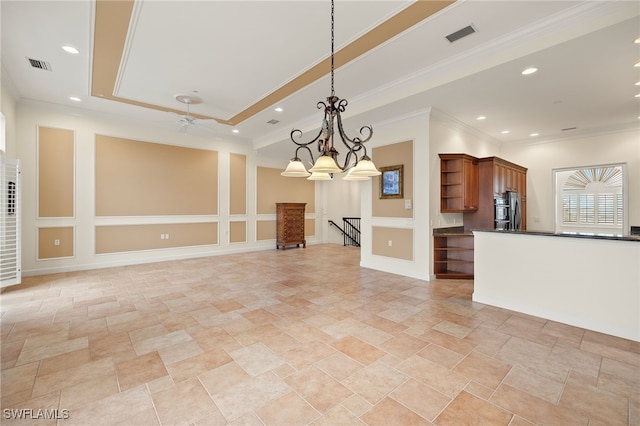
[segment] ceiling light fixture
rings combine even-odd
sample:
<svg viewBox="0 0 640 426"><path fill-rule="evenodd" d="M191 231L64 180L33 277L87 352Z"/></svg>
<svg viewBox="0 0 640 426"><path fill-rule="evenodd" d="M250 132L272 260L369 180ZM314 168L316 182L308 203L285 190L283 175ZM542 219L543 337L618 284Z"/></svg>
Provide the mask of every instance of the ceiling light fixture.
<svg viewBox="0 0 640 426"><path fill-rule="evenodd" d="M634 40L635 45L636 44L640 44L640 37L638 37L638 38Z"/></svg>
<svg viewBox="0 0 640 426"><path fill-rule="evenodd" d="M535 73L539 70L538 69L534 67L524 69L521 73L523 75L530 75Z"/></svg>
<svg viewBox="0 0 640 426"><path fill-rule="evenodd" d="M508 130L504 130L500 133L504 134L508 134L511 132Z"/></svg>
<svg viewBox="0 0 640 426"><path fill-rule="evenodd" d="M640 67L640 62L636 62L638 63L634 64L634 67Z"/></svg>
<svg viewBox="0 0 640 426"><path fill-rule="evenodd" d="M73 96L69 97L70 100L76 102L80 102L81 100L81 98Z"/></svg>
<svg viewBox="0 0 640 426"><path fill-rule="evenodd" d="M360 127L360 137L349 138L345 133L342 124L341 112L344 112L348 103L346 99L340 99L335 95L334 82L334 0L331 1L331 95L326 98L327 103L320 101L316 104L318 109L324 109L324 115L319 133L315 138L307 142L299 142L295 139L302 136L302 131L298 129L291 130L290 140L297 145L294 156L287 167L280 175L290 177L309 177L312 181L317 178L317 173L325 173L329 174L350 171L350 176L359 176L368 178L381 174L369 157L364 144L371 139L373 132L371 125ZM338 136L348 151L341 165L337 162L339 154L335 146L335 136ZM315 164L309 169L311 176L298 156L298 150L306 150ZM320 155L316 162L309 146L316 143ZM358 153L362 150L362 155L358 159Z"/></svg>
<svg viewBox="0 0 640 426"><path fill-rule="evenodd" d="M63 44L62 49L71 54L78 54L79 52L80 51L76 48L70 45L64 45Z"/></svg>
<svg viewBox="0 0 640 426"><path fill-rule="evenodd" d="M277 112L282 112L283 110L283 108L281 107L277 107L273 110Z"/></svg>
<svg viewBox="0 0 640 426"><path fill-rule="evenodd" d="M235 133L239 133L239 130L237 129L233 129L232 132Z"/></svg>
<svg viewBox="0 0 640 426"><path fill-rule="evenodd" d="M533 137L535 137L539 136L539 133L532 133L528 136Z"/></svg>
<svg viewBox="0 0 640 426"><path fill-rule="evenodd" d="M482 115L480 116L479 116L475 119L480 121L482 120L485 120L486 118L487 117Z"/></svg>

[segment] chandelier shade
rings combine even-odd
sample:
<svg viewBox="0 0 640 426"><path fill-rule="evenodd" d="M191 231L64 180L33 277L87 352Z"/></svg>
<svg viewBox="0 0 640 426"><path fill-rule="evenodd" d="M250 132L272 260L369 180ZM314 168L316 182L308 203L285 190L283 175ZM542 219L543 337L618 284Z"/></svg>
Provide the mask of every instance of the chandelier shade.
<svg viewBox="0 0 640 426"><path fill-rule="evenodd" d="M368 177L381 175L381 173L376 167L372 161L365 155L357 164L354 168L350 170L352 176L364 177Z"/></svg>
<svg viewBox="0 0 640 426"><path fill-rule="evenodd" d="M312 139L306 142L297 140L304 134L300 129L293 129L290 134L291 141L297 146L295 159L301 164L292 165L292 161L282 175L290 177L309 177L301 171L308 173L297 156L299 149L306 150L314 164L309 171L313 173L324 173L331 174L344 172L354 168L353 174L366 178L380 174L375 165L367 155L365 144L373 137L373 130L370 125L360 127L359 136L349 137L345 132L343 128L341 113L345 111L348 103L346 99L340 99L335 95L334 80L334 0L331 1L331 94L325 101L319 101L316 108L324 110L321 128L318 134ZM340 141L343 147L348 150L342 161L339 158L339 152L333 142ZM319 157L316 161L310 148L313 144L317 145Z"/></svg>
<svg viewBox="0 0 640 426"><path fill-rule="evenodd" d="M314 172L306 179L310 180L332 180L332 177L330 173L324 172Z"/></svg>
<svg viewBox="0 0 640 426"><path fill-rule="evenodd" d="M370 180L370 176L362 176L354 175L353 172L354 168L350 168L342 179L348 181L357 181Z"/></svg>
<svg viewBox="0 0 640 426"><path fill-rule="evenodd" d="M281 174L282 176L289 177L308 177L311 173L308 172L300 159L296 157L296 158L291 159L287 167Z"/></svg>
<svg viewBox="0 0 640 426"><path fill-rule="evenodd" d="M336 163L334 159L330 156L326 155L323 155L318 158L313 167L308 170L313 173L319 172L322 173L339 173L343 171Z"/></svg>

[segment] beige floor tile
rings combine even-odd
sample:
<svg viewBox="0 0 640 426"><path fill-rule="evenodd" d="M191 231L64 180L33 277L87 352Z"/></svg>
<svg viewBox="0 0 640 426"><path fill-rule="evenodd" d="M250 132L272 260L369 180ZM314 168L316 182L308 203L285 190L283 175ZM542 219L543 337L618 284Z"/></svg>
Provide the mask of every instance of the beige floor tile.
<svg viewBox="0 0 640 426"><path fill-rule="evenodd" d="M564 383L555 381L535 374L518 366L512 368L508 375L504 378L504 383L529 393L553 404L557 404L564 389Z"/></svg>
<svg viewBox="0 0 640 426"><path fill-rule="evenodd" d="M219 424L224 424L226 421L201 383L196 378L191 378L175 385L152 394L153 402L161 424L166 425L175 425L182 424L187 425L199 422L207 422L214 425Z"/></svg>
<svg viewBox="0 0 640 426"><path fill-rule="evenodd" d="M204 352L194 340L188 340L188 341L161 348L157 351L165 364L166 365L170 365L201 354Z"/></svg>
<svg viewBox="0 0 640 426"><path fill-rule="evenodd" d="M27 391L28 393L27 400L31 395L31 390L35 382L39 366L39 362L35 362L3 370L0 373L1 382L0 380L1 390L0 395L2 395L3 401L8 396L20 392Z"/></svg>
<svg viewBox="0 0 640 426"><path fill-rule="evenodd" d="M308 367L285 378L285 382L317 410L322 413L332 408L351 396L354 393L348 389L333 378L315 367Z"/></svg>
<svg viewBox="0 0 640 426"><path fill-rule="evenodd" d="M284 353L282 356L290 365L296 369L300 370L331 355L336 352L336 349L320 341L314 341L301 344L294 348Z"/></svg>
<svg viewBox="0 0 640 426"><path fill-rule="evenodd" d="M38 375L41 376L77 366L91 361L90 349L86 348L71 352L70 352L42 360L38 371Z"/></svg>
<svg viewBox="0 0 640 426"><path fill-rule="evenodd" d="M355 360L365 365L368 365L383 357L385 352L354 337L349 336L333 342L333 347L334 347Z"/></svg>
<svg viewBox="0 0 640 426"><path fill-rule="evenodd" d="M353 395L342 403L342 406L346 408L349 412L358 417L371 409L373 405L368 402L358 395Z"/></svg>
<svg viewBox="0 0 640 426"><path fill-rule="evenodd" d="M119 391L117 380L115 374L97 378L97 379L83 381L75 385L62 389L60 397L60 407L66 408L70 410L74 410L82 408L94 402L118 393Z"/></svg>
<svg viewBox="0 0 640 426"><path fill-rule="evenodd" d="M217 368L232 361L232 358L222 349L215 349L210 351L201 353L191 357L166 365L168 372L176 383L180 382Z"/></svg>
<svg viewBox="0 0 640 426"><path fill-rule="evenodd" d="M505 362L488 357L477 352L472 352L453 368L453 371L471 379L484 386L494 389L500 384L511 368L511 365Z"/></svg>
<svg viewBox="0 0 640 426"><path fill-rule="evenodd" d="M468 383L470 379L462 375L452 371L434 362L428 360L417 355L414 355L397 366L398 369L407 375L430 386L441 393L451 398L455 397Z"/></svg>
<svg viewBox="0 0 640 426"><path fill-rule="evenodd" d="M511 413L468 393L463 391L456 397L438 417L435 422L437 425L455 425L466 424L489 425L509 425L513 415ZM473 419L473 423L469 422L469 419Z"/></svg>
<svg viewBox="0 0 640 426"><path fill-rule="evenodd" d="M347 409L341 405L335 407L328 411L324 413L322 417L310 424L313 426L329 426L346 425L344 426L353 425L365 425L362 421Z"/></svg>
<svg viewBox="0 0 640 426"><path fill-rule="evenodd" d="M96 361L82 364L78 366L54 372L53 373L37 377L33 389L33 397L44 395L53 391L63 389L80 384L84 382L96 379L106 379L114 376L115 372L114 366L112 360L108 358L104 358Z"/></svg>
<svg viewBox="0 0 640 426"><path fill-rule="evenodd" d="M317 419L321 416L314 408L294 392L290 392L274 400L257 410L258 415L265 425L306 425Z"/></svg>
<svg viewBox="0 0 640 426"><path fill-rule="evenodd" d="M376 426L374 425L386 426L394 424L401 425L430 425L431 423L417 414L413 411L407 408L391 398L386 398L377 404L368 412L361 416L361 420L365 422L368 425Z"/></svg>
<svg viewBox="0 0 640 426"><path fill-rule="evenodd" d="M63 354L88 348L89 343L87 336L69 340L65 340L45 346L40 346L31 350L25 349L29 341L25 345L16 362L16 365L20 365L30 363L37 360L54 357Z"/></svg>
<svg viewBox="0 0 640 426"><path fill-rule="evenodd" d="M421 416L422 417L432 422L452 399L440 393L434 389L414 379L410 379L394 390L390 395L390 397Z"/></svg>
<svg viewBox="0 0 640 426"><path fill-rule="evenodd" d="M445 348L463 355L466 355L476 348L476 344L467 341L436 330L428 330L419 337L430 343L434 343Z"/></svg>
<svg viewBox="0 0 640 426"><path fill-rule="evenodd" d="M609 392L588 386L580 386L573 383L567 383L559 404L559 406L567 408L586 417L604 422L610 422L610 424L628 424L628 402L627 398L616 395Z"/></svg>
<svg viewBox="0 0 640 426"><path fill-rule="evenodd" d="M70 418L63 423L66 425L76 425L80 426L93 425L103 425L107 426L114 425L158 425L157 417L153 405L151 398L145 387L136 387L136 388L104 398L83 407L70 412Z"/></svg>
<svg viewBox="0 0 640 426"><path fill-rule="evenodd" d="M281 397L290 392L291 388L287 386L284 382L272 373L266 373L259 376L250 378L229 387L213 395L213 399L227 421L233 421L250 412L256 410Z"/></svg>
<svg viewBox="0 0 640 426"><path fill-rule="evenodd" d="M315 363L315 365L330 375L336 380L341 381L345 379L357 371L363 368L364 366L356 361L352 358L340 352L336 352L331 355Z"/></svg>
<svg viewBox="0 0 640 426"><path fill-rule="evenodd" d="M405 382L408 378L407 376L394 368L381 362L377 362L367 366L351 375L342 382L346 387L360 396L368 402L374 405L391 392L398 386Z"/></svg>
<svg viewBox="0 0 640 426"><path fill-rule="evenodd" d="M198 374L199 379L210 395L214 395L223 391L250 378L250 376L239 365L234 362L229 362L211 370L204 372Z"/></svg>
<svg viewBox="0 0 640 426"><path fill-rule="evenodd" d="M428 344L423 340L413 337L404 333L399 333L399 334L379 345L380 348L389 353L401 359L406 359L415 354L425 347Z"/></svg>
<svg viewBox="0 0 640 426"><path fill-rule="evenodd" d="M230 352L229 354L235 361L241 367L251 376L257 376L285 364L285 360L273 352L262 343L256 343L246 347Z"/></svg>
<svg viewBox="0 0 640 426"><path fill-rule="evenodd" d="M419 351L417 355L434 362L449 369L451 369L457 365L465 356L435 344L429 344L425 348Z"/></svg>
<svg viewBox="0 0 640 426"><path fill-rule="evenodd" d="M161 350L161 349L171 347L175 345L184 344L193 340L191 336L184 330L180 330L178 331L172 332L149 338L143 340L133 341L133 345L135 352L139 355L141 355Z"/></svg>
<svg viewBox="0 0 640 426"><path fill-rule="evenodd" d="M151 352L134 358L119 362L115 364L119 384L121 391L125 391L161 377L168 375L165 366L157 352Z"/></svg>

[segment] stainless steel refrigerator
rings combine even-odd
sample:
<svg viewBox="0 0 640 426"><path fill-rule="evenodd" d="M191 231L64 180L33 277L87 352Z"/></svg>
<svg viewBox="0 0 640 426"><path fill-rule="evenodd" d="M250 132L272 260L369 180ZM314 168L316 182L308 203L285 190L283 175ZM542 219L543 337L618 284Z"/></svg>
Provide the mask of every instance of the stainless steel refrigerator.
<svg viewBox="0 0 640 426"><path fill-rule="evenodd" d="M522 217L521 212L521 197L519 193L514 191L507 191L504 197L498 198L495 199L495 229L500 230L520 230Z"/></svg>

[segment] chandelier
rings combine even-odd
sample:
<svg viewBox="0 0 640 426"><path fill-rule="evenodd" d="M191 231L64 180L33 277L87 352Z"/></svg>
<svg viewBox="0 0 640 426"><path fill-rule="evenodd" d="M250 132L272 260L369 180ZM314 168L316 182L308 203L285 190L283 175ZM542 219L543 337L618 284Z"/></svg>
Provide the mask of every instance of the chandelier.
<svg viewBox="0 0 640 426"><path fill-rule="evenodd" d="M341 115L345 110L348 103L346 99L340 99L335 95L334 82L334 0L331 0L331 96L326 98L326 103L320 100L317 104L317 109L324 109L324 115L319 133L315 138L307 142L297 141L304 133L298 129L291 130L290 140L296 145L295 155L281 175L288 177L306 177L311 180L331 180L334 173L347 172L343 180L369 180L371 176L376 176L381 174L368 156L364 144L370 140L373 134L372 126L363 126L360 130L360 137L349 138L344 132ZM314 165L307 171L298 154L300 150L307 151ZM339 154L335 146L337 135L348 151L341 164ZM320 154L316 162L310 148L315 143Z"/></svg>

